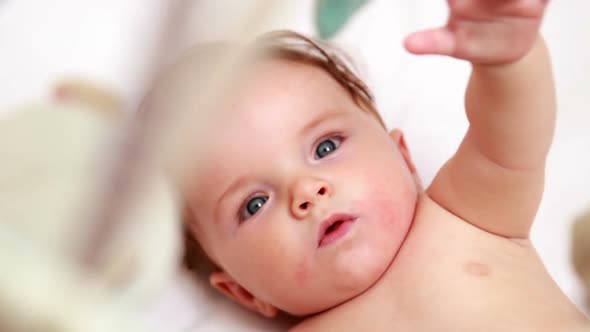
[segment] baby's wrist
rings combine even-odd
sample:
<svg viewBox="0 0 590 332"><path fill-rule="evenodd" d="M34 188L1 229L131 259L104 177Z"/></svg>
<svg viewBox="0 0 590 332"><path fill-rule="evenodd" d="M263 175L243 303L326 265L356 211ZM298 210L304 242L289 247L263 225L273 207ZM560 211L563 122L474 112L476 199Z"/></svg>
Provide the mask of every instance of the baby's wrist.
<svg viewBox="0 0 590 332"><path fill-rule="evenodd" d="M525 68L537 67L544 68L547 63L549 55L543 38L539 36L530 49L523 55L513 60L494 63L482 63L472 62L472 70L479 75L483 75L489 78L506 79L513 75L522 75L522 70Z"/></svg>
<svg viewBox="0 0 590 332"><path fill-rule="evenodd" d="M533 53L537 53L537 49L545 49L545 43L543 38L539 33L536 38L529 48L519 55L501 56L500 54L496 59L492 59L485 61L477 61L479 60L470 61L473 67L492 70L501 70L504 68L511 67L523 61L527 58ZM510 54L510 50L505 53Z"/></svg>

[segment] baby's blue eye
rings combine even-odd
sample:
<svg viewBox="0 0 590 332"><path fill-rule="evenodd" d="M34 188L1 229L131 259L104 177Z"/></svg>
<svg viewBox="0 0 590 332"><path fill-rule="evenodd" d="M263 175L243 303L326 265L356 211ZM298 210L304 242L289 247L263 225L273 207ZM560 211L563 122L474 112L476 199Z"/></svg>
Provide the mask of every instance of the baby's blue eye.
<svg viewBox="0 0 590 332"><path fill-rule="evenodd" d="M319 159L323 158L334 151L339 147L340 143L341 140L337 138L330 138L332 139L327 139L321 142L317 147L315 153L315 159Z"/></svg>
<svg viewBox="0 0 590 332"><path fill-rule="evenodd" d="M249 200L246 204L244 208L244 211L242 211L241 215L243 219L246 219L252 216L258 212L262 207L268 199L268 197L264 196L258 196Z"/></svg>

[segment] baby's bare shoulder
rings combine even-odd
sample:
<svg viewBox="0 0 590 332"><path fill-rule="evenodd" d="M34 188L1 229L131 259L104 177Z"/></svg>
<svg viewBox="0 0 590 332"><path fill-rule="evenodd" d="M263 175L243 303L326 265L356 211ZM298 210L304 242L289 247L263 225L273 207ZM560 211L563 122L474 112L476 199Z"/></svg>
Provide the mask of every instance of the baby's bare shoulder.
<svg viewBox="0 0 590 332"><path fill-rule="evenodd" d="M440 170L427 191L428 195L441 206L460 218L483 230L506 237L526 239L529 235L530 229L535 217L542 197L544 184L544 165L534 169L510 169L503 167L484 157L472 147L473 143L466 139L457 152Z"/></svg>
<svg viewBox="0 0 590 332"><path fill-rule="evenodd" d="M449 321L432 322L439 325L429 325L434 330L448 330L463 331L452 324L463 324L473 327L462 330L511 331L509 326L496 323L512 320L522 328L518 331L544 331L547 326L554 326L558 330L566 330L579 324L587 324L586 320L555 284L529 239L516 239L491 233L453 214L425 194L420 200L412 229L390 272L398 283L413 285L411 293L406 293L408 297L404 305L424 317L449 317ZM452 313L462 312L460 319ZM556 314L543 317L544 313L551 312ZM449 329L439 329L449 323Z"/></svg>
<svg viewBox="0 0 590 332"><path fill-rule="evenodd" d="M454 268L452 264L444 266L446 260L470 262L468 261L484 261L488 264L496 264L503 265L506 257L525 261L540 262L536 253L529 239L513 238L492 233L475 225L471 220L466 220L456 215L434 200L427 194L423 194L419 200L412 226L398 258L403 257L406 251L416 259L432 260L432 252L442 253L436 262L429 262L429 266L438 265L434 268ZM515 268L523 262L519 262Z"/></svg>

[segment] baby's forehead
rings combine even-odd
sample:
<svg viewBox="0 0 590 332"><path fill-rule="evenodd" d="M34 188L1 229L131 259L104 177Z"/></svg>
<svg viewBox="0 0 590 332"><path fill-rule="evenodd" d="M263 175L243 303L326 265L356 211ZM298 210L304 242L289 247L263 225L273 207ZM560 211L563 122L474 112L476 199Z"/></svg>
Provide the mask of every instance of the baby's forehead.
<svg viewBox="0 0 590 332"><path fill-rule="evenodd" d="M293 98L292 102L302 103L307 101L317 103L328 103L335 102L329 99L335 97L339 99L346 96L348 102L354 102L346 90L328 73L323 69L311 64L283 59L268 59L260 62L249 68L242 77L242 84L238 84L233 91L242 102L247 100L256 103L263 103L279 96Z"/></svg>
<svg viewBox="0 0 590 332"><path fill-rule="evenodd" d="M254 138L279 140L299 130L320 117L341 112L345 113L362 111L347 92L323 70L302 64L292 64L284 65L280 62L269 63L258 72L259 76L253 78L241 89L235 95L227 97L231 100L221 111L219 120L214 125L215 131L211 137L217 136L234 141L242 138L247 141Z"/></svg>
<svg viewBox="0 0 590 332"><path fill-rule="evenodd" d="M227 97L228 103L221 109L222 127L236 130L232 126L245 127L256 127L271 124L275 126L282 124L288 124L290 128L283 128L286 130L309 121L325 112L333 112L337 110L348 110L358 108L356 104L346 90L327 73L320 68L305 64L282 60L271 60L258 65L252 69L252 74L245 78L244 83Z"/></svg>

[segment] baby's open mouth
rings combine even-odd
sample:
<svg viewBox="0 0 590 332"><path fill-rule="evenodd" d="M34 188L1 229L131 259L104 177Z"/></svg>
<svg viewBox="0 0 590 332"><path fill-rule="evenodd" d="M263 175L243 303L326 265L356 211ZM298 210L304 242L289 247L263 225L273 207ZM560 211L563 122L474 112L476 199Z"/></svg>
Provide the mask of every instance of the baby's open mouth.
<svg viewBox="0 0 590 332"><path fill-rule="evenodd" d="M322 222L320 226L319 235L318 247L322 247L330 244L335 242L343 237L347 234L350 228L357 218L354 216L346 214L334 214Z"/></svg>

